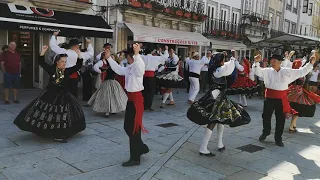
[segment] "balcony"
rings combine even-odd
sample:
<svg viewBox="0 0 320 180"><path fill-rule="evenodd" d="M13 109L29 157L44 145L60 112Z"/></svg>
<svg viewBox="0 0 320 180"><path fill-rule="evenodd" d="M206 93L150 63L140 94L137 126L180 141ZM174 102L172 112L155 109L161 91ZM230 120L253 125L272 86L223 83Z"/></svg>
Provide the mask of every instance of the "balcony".
<svg viewBox="0 0 320 180"><path fill-rule="evenodd" d="M206 18L205 14L204 16L205 4L202 2L193 1L187 0L119 0L118 2L118 6L124 8L132 8L138 11L142 12L161 13L172 17L179 18L186 20L198 21L203 22Z"/></svg>
<svg viewBox="0 0 320 180"><path fill-rule="evenodd" d="M250 15L248 11L244 11L246 12L242 15L241 23L241 27L244 28L249 28L253 30L257 30L264 31L268 30L268 27L270 23L270 21L268 17L257 13L251 13Z"/></svg>
<svg viewBox="0 0 320 180"><path fill-rule="evenodd" d="M52 0L48 1L38 0L28 0L35 6L41 8L46 8L56 10L71 12L80 12L88 9L92 7L92 1L90 0Z"/></svg>
<svg viewBox="0 0 320 180"><path fill-rule="evenodd" d="M235 24L231 22L221 20L217 19L206 19L204 25L205 23L205 26L204 35L208 37L223 38L233 40L241 40L244 38L242 34L241 36L241 31L239 24Z"/></svg>

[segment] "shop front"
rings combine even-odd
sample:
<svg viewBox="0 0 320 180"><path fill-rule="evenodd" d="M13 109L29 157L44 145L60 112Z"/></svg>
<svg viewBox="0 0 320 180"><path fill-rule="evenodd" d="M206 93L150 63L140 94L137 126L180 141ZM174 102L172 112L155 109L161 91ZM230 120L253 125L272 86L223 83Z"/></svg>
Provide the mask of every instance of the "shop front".
<svg viewBox="0 0 320 180"><path fill-rule="evenodd" d="M210 45L210 41L201 34L200 33L184 31L175 30L149 26L146 26L138 24L128 23L124 23L125 26L121 26L127 31L126 36L127 45L131 43L131 42L135 42L148 43L148 46L155 47L159 44L166 45L174 49L179 57L184 60L189 53L193 51L200 51L201 47L208 46Z"/></svg>
<svg viewBox="0 0 320 180"><path fill-rule="evenodd" d="M42 88L46 86L48 77L38 65L38 55L40 50L43 45L49 45L49 40L53 32L59 31L60 32L59 36L73 38L77 38L81 39L93 37L106 38L112 38L113 31L101 16L95 16L73 13L64 12L46 9L42 9L34 7L29 7L12 4L0 4L0 31L2 35L0 37L1 45L7 44L12 41L16 42L17 46L17 50L21 56L22 67L21 88Z"/></svg>

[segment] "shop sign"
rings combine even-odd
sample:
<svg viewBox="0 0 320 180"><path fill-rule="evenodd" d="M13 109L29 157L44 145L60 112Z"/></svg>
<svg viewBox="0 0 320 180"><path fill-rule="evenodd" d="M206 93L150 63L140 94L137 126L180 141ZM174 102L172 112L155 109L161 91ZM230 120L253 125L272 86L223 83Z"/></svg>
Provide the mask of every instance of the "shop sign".
<svg viewBox="0 0 320 180"><path fill-rule="evenodd" d="M178 39L164 38L158 38L157 37L156 42L161 43L168 44L172 44L187 45L200 45L197 41L187 40Z"/></svg>
<svg viewBox="0 0 320 180"><path fill-rule="evenodd" d="M57 32L62 31L58 28L42 27L38 26L22 25L21 26L20 24L19 29L29 31L36 31L51 32Z"/></svg>

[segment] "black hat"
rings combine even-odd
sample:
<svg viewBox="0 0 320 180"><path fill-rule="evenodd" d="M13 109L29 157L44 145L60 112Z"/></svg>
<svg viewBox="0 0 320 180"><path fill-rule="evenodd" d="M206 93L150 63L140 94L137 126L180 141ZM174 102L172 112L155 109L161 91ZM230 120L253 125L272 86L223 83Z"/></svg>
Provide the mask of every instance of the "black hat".
<svg viewBox="0 0 320 180"><path fill-rule="evenodd" d="M82 43L77 39L72 39L69 41L69 45L70 47L75 45L79 45Z"/></svg>
<svg viewBox="0 0 320 180"><path fill-rule="evenodd" d="M106 48L107 46L111 46L112 49L114 47L109 43L105 43L103 46L103 48Z"/></svg>
<svg viewBox="0 0 320 180"><path fill-rule="evenodd" d="M284 58L282 56L277 54L273 54L270 59L275 59L280 61L284 61Z"/></svg>

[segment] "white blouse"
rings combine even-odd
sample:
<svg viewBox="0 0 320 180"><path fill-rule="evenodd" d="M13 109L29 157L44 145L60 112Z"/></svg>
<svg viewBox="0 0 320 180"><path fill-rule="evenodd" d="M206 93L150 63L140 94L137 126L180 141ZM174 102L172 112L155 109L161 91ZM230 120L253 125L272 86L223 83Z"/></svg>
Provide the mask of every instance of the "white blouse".
<svg viewBox="0 0 320 180"><path fill-rule="evenodd" d="M292 68L293 62L292 62L288 59L286 58L283 62L282 60L281 66L283 67ZM302 65L304 65L305 64L307 60L306 57L303 57L302 61Z"/></svg>
<svg viewBox="0 0 320 180"><path fill-rule="evenodd" d="M100 74L102 73L100 69L102 67L103 67L104 62L106 64L107 63L106 60L99 60L93 67L94 71Z"/></svg>
<svg viewBox="0 0 320 180"><path fill-rule="evenodd" d="M310 81L314 82L318 82L319 70L315 71L311 70L313 71L310 72L311 76L309 80Z"/></svg>
<svg viewBox="0 0 320 180"><path fill-rule="evenodd" d="M282 91L282 90L286 90L288 89L288 85L299 78L306 76L313 68L313 65L309 63L299 69L283 68L281 68L278 72L272 68L271 67L267 68L261 68L259 62L257 62L252 65L252 69L257 76L262 77L266 88Z"/></svg>
<svg viewBox="0 0 320 180"><path fill-rule="evenodd" d="M162 53L161 56L154 56L150 54L146 55L141 55L142 58L145 64L145 70L148 71L154 71L158 68L159 64L164 64L167 59L168 59L169 55L168 50L166 50L163 55Z"/></svg>
<svg viewBox="0 0 320 180"><path fill-rule="evenodd" d="M144 89L143 82L143 78L145 71L145 65L142 59L140 54L133 56L134 60L135 61L131 64L127 65L127 67L122 67L115 61L110 57L109 57L108 61L113 71L119 75L124 75L125 77L125 89L129 92L138 92L143 90Z"/></svg>
<svg viewBox="0 0 320 180"><path fill-rule="evenodd" d="M226 76L227 76L231 75L234 70L235 66L235 59L233 58L231 58L230 61L229 61L225 63L224 64L224 65L216 69L217 70L213 73L214 77L219 78Z"/></svg>
<svg viewBox="0 0 320 180"><path fill-rule="evenodd" d="M188 59L186 63L188 64L189 68L189 72L192 72L197 74L200 75L201 70L204 66L208 64L209 62L208 58L203 58L200 60Z"/></svg>

